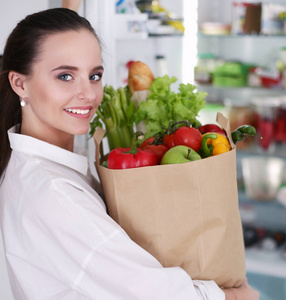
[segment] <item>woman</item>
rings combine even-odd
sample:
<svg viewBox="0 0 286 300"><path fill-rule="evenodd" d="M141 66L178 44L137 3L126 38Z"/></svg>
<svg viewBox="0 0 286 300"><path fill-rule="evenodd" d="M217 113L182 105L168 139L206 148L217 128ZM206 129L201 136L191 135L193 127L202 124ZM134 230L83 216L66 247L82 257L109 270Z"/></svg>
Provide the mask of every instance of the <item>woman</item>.
<svg viewBox="0 0 286 300"><path fill-rule="evenodd" d="M90 121L102 99L103 91L101 78L103 70L99 40L89 22L71 10L60 8L41 12L28 16L18 24L8 39L4 52L0 83L0 140L1 150L0 173L2 182L0 188L0 217L9 274L15 300L64 299L122 299L126 300L141 299L226 299L241 299L258 300L258 295L245 282L239 289L230 289L224 292L212 281L194 281L180 268L163 268L157 260L131 240L126 234L106 213L104 203L99 195L100 189L92 184L88 171L87 158L73 152L74 135L88 133Z"/></svg>

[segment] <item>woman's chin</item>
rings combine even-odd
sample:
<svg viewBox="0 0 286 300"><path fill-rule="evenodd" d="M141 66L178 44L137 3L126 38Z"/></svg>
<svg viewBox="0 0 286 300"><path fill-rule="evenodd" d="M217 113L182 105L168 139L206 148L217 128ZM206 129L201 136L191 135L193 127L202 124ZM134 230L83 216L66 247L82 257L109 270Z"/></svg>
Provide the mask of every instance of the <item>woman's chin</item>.
<svg viewBox="0 0 286 300"><path fill-rule="evenodd" d="M84 135L88 133L89 131L89 127L85 127L87 128L77 128L74 133L74 135Z"/></svg>

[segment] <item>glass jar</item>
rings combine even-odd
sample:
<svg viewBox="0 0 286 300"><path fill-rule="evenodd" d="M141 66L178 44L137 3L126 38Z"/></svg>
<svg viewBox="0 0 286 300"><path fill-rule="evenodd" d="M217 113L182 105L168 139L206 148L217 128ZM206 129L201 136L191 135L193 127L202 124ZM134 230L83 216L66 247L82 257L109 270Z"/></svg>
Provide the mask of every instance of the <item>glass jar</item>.
<svg viewBox="0 0 286 300"><path fill-rule="evenodd" d="M254 114L254 119L255 125L257 132L262 138L257 137L257 142L259 149L265 152L272 152L275 150L275 146L277 131L277 126L278 114L281 103L281 99L276 96L272 96L266 97L260 96L262 97L254 97L251 101L253 106Z"/></svg>
<svg viewBox="0 0 286 300"><path fill-rule="evenodd" d="M224 104L226 108L227 112L227 114L230 124L231 131L233 131L240 126L245 125L250 125L254 126L253 117L253 111L251 110L249 101L246 99L229 99L229 98L224 100ZM254 139L252 138L245 138L245 139L237 143L237 145L236 145L238 149L243 149L251 147L253 145Z"/></svg>
<svg viewBox="0 0 286 300"><path fill-rule="evenodd" d="M214 71L216 64L216 60L214 54L210 53L201 53L199 54L198 55L198 62L195 68L194 69L194 80L199 84L211 84L212 82L212 75Z"/></svg>
<svg viewBox="0 0 286 300"><path fill-rule="evenodd" d="M286 96L283 96L279 99L281 99L281 103L279 109L278 107L276 126L276 142L280 145L286 145Z"/></svg>
<svg viewBox="0 0 286 300"><path fill-rule="evenodd" d="M156 55L155 58L155 77L162 77L166 75L168 75L168 70L166 58L164 55Z"/></svg>

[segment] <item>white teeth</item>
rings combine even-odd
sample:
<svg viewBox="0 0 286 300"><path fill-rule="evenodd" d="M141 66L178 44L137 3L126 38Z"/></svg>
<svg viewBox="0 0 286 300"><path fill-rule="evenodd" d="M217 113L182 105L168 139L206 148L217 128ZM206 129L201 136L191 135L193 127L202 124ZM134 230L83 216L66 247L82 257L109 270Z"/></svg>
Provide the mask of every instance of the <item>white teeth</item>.
<svg viewBox="0 0 286 300"><path fill-rule="evenodd" d="M84 110L76 109L72 109L66 108L68 109L63 109L66 110L68 112L76 114L87 114L89 111L89 109Z"/></svg>

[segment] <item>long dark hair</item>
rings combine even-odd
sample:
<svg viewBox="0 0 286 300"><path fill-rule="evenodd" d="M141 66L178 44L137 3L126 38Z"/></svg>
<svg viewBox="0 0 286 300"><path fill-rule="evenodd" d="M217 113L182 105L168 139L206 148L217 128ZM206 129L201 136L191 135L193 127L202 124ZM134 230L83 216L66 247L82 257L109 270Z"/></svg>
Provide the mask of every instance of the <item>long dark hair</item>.
<svg viewBox="0 0 286 300"><path fill-rule="evenodd" d="M88 20L80 16L75 12L71 10L63 8L54 8L29 15L26 18L19 22L8 38L4 51L2 59L2 64L0 74L0 176L2 175L10 159L11 151L7 133L8 129L17 124L21 124L22 118L19 96L11 89L8 77L9 72L13 70L21 74L31 76L33 63L37 62L40 52L41 44L43 40L52 34L73 30L77 31L81 29L86 29L93 33L99 42L99 40L94 30Z"/></svg>

